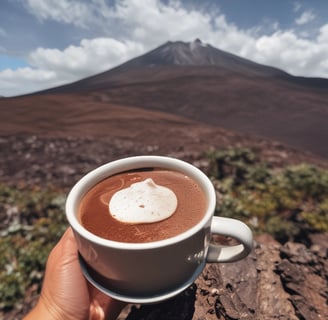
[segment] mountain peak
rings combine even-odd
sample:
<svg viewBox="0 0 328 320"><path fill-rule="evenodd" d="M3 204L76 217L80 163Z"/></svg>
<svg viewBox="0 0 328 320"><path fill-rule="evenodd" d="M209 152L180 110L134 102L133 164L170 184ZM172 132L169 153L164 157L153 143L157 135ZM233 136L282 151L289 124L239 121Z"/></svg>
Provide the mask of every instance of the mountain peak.
<svg viewBox="0 0 328 320"><path fill-rule="evenodd" d="M271 67L262 65L247 59L240 57L236 55L219 49L196 38L196 39L190 42L176 41L169 41L164 44L145 54L129 61L114 69L122 71L130 68L141 67L143 68L159 66L209 66L218 67L230 72L240 72L260 75L281 76L288 75L284 71Z"/></svg>
<svg viewBox="0 0 328 320"><path fill-rule="evenodd" d="M209 60L211 48L208 44L204 43L197 37L194 41L190 42L184 42L180 41L172 42L167 43L159 47L151 52L153 54L158 54L164 62L168 62L163 64L186 65L210 65L214 62Z"/></svg>
<svg viewBox="0 0 328 320"><path fill-rule="evenodd" d="M189 47L191 51L195 50L200 47L205 47L205 48L209 45L205 43L204 43L198 38L196 39L192 42L189 43Z"/></svg>
<svg viewBox="0 0 328 320"><path fill-rule="evenodd" d="M203 42L197 37L193 42L169 41L155 49L147 53L128 62L129 67L150 66L180 65L211 65L215 64L211 56L212 55L211 51L218 50Z"/></svg>

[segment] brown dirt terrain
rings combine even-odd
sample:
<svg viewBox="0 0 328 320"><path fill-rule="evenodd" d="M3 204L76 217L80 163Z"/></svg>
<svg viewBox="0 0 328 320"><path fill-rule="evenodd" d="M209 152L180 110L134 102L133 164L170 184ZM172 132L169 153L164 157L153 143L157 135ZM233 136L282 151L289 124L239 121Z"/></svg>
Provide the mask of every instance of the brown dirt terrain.
<svg viewBox="0 0 328 320"><path fill-rule="evenodd" d="M68 191L81 176L103 163L123 157L140 154L168 155L189 161L205 171L208 164L203 154L209 150L231 147L248 147L257 150L261 157L276 167L305 162L327 167L328 148L326 143L328 135L327 81L316 79L304 79L292 77L280 72L248 63L241 65L235 63L246 63L232 56L233 68L207 66L199 67L176 66L131 68L126 66L67 86L32 95L0 100L0 182L16 186L54 186L58 189ZM177 297L161 304L148 306L128 306L119 319L175 319L202 320L206 319L319 320L328 318L328 292L327 235L312 235L310 247L299 243L279 244L267 235L257 238L253 253L246 259L236 264L222 265L209 265L193 286ZM26 303L19 313L0 314L0 319L19 319L36 301L27 294Z"/></svg>
<svg viewBox="0 0 328 320"><path fill-rule="evenodd" d="M328 275L327 252L328 238L326 234L311 236L311 247L298 243L279 244L269 236L258 237L252 254L246 259L234 264L208 265L202 274L193 285L177 297L159 304L151 305L128 305L121 313L119 320L154 319L204 320L259 319L320 320L328 317L328 303L327 281ZM279 144L226 132L222 130L196 130L194 134L204 139L195 146L194 136L189 141L186 136L178 137L174 142L175 130L168 130L167 143L154 144L154 139L143 137L140 143L133 139L109 137L72 137L25 135L12 135L2 136L0 140L1 160L0 181L13 185L26 186L41 186L51 185L62 190L68 190L83 174L105 162L122 157L139 154L160 154L174 156L188 161L205 170L208 166L202 152L214 144L205 144L208 139L213 140L214 133L218 134L215 147L238 146L256 147L260 152L261 156L276 166L283 166L287 164L313 161L319 164L325 165L324 161L315 158L311 155L291 150ZM35 304L37 296L27 292L23 308L4 314L0 314L0 319L19 319Z"/></svg>
<svg viewBox="0 0 328 320"><path fill-rule="evenodd" d="M110 103L86 95L64 94L62 95L50 95L28 96L12 99L1 99L0 116L0 182L20 186L54 186L59 189L68 191L77 180L89 171L106 162L123 157L141 154L169 155L189 161L204 170L208 167L203 155L207 150L231 147L247 147L256 149L264 159L274 166L307 162L327 167L327 160L312 153L287 146L279 142L220 128L216 126L170 113ZM270 239L264 238L259 240L252 255L238 264L217 266L209 265L195 284L176 298L159 304L148 306L126 306L119 319L184 319L188 320L213 319L266 319L291 319L320 320L328 316L326 282L328 275L326 239L314 239L311 248L302 247L298 249L299 244L295 244L298 258L293 260L294 254L286 254L286 248ZM35 304L36 296L27 292L24 305L20 310L0 315L4 320L19 319Z"/></svg>

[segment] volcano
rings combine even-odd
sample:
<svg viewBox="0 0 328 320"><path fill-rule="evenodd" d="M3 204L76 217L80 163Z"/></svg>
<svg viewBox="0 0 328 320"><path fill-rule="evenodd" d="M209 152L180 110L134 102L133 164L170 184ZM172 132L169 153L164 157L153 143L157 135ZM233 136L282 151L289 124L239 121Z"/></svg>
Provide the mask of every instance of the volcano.
<svg viewBox="0 0 328 320"><path fill-rule="evenodd" d="M280 80L284 80L288 83L291 83L308 87L328 89L328 79L318 78L295 77L282 70L272 67L263 65L227 52L223 51L201 41L197 38L195 41L187 43L182 41L172 42L170 41L147 53L110 70L81 80L74 83L42 91L42 93L60 93L87 90L100 90L121 84L130 84L144 82L150 82L158 80L167 80L172 72L170 69L174 66L174 71L171 77L206 75L210 76L221 75L237 75L252 78L266 78ZM193 67L197 67L195 71Z"/></svg>
<svg viewBox="0 0 328 320"><path fill-rule="evenodd" d="M282 70L268 66L262 65L221 50L197 39L192 42L168 42L141 56L135 58L113 69L70 84L46 90L22 97L0 100L2 119L6 119L0 130L4 133L15 130L21 132L32 132L40 130L44 133L64 132L70 135L70 130L81 130L81 134L95 134L100 131L104 134L106 126L112 131L116 128L127 131L121 126L127 126L132 130L142 130L154 132L154 125L159 122L166 128L180 127L180 132L186 122L190 131L192 126L190 121L199 126L208 126L276 141L324 157L328 157L328 148L326 144L328 136L328 79L296 77ZM130 123L125 122L128 116ZM169 124L165 125L169 118Z"/></svg>

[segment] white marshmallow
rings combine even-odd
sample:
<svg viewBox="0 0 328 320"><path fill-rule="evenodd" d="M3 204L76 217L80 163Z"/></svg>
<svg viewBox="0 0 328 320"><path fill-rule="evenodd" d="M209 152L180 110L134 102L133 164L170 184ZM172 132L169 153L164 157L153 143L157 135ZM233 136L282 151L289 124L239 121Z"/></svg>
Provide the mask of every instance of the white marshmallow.
<svg viewBox="0 0 328 320"><path fill-rule="evenodd" d="M109 210L111 215L116 219L122 222L138 224L139 223L150 223L163 220L173 215L177 207L178 201L174 192L170 189L166 187L158 185L150 178L146 179L146 180L132 184L130 187L120 190L113 195L109 202Z"/></svg>

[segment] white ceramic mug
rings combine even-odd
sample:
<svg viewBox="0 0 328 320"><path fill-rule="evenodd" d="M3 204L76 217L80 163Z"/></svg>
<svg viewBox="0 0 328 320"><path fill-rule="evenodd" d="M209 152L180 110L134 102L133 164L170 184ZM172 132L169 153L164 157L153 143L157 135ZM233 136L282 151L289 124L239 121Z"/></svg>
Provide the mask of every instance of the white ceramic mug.
<svg viewBox="0 0 328 320"><path fill-rule="evenodd" d="M216 204L216 195L212 183L204 173L189 163L169 157L155 156L137 156L114 161L101 166L87 174L73 187L68 196L66 204L66 215L75 235L80 255L80 263L85 276L90 282L103 292L119 300L134 303L152 303L167 299L181 292L194 282L202 271L206 263L233 262L246 257L252 249L253 238L250 229L243 222L233 219L213 216ZM190 229L174 237L163 240L145 243L124 243L103 239L91 233L82 226L78 218L78 210L81 199L95 184L112 175L129 170L138 169L147 167L158 167L182 172L196 181L202 189L207 199L207 209L201 221ZM210 243L211 236L215 234L229 236L238 240L240 244L233 246L220 246Z"/></svg>

